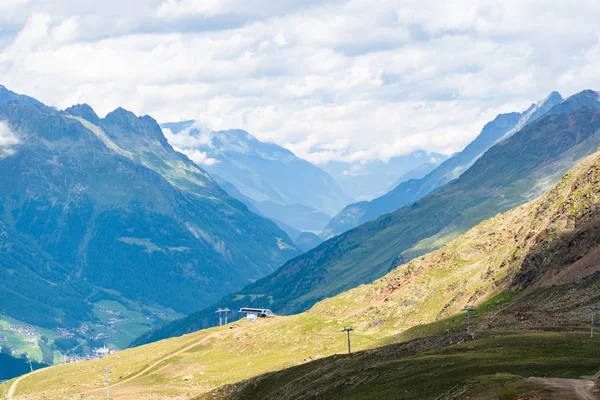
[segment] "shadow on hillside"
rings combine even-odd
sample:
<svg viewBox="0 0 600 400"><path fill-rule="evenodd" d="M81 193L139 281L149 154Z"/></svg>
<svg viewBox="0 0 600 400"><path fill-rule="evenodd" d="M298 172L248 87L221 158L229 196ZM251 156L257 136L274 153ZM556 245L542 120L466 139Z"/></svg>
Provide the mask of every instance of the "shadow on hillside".
<svg viewBox="0 0 600 400"><path fill-rule="evenodd" d="M600 210L594 207L590 211L581 216L577 223L577 229L568 230L554 236L544 230L534 238L536 242L527 253L520 267L510 279L509 290L521 292L519 296L498 310L483 318L480 329L505 329L533 331L537 330L552 331L585 331L590 329L590 305L600 302Z"/></svg>
<svg viewBox="0 0 600 400"><path fill-rule="evenodd" d="M593 214L590 214L585 222L579 223L577 229L565 232L553 237L548 232L542 232L535 238L536 242L527 253L519 269L513 277L509 287L513 289L523 290L528 288L547 285L554 283L568 283L579 278L592 274L600 269L600 253L596 249L600 244L600 210L593 210ZM563 279L557 280L560 275Z"/></svg>
<svg viewBox="0 0 600 400"><path fill-rule="evenodd" d="M600 304L600 212L594 209L577 228L554 236L544 231L532 238L535 242L514 272L508 275L504 282L499 282L498 286L505 289L499 294L488 298L485 292L477 292L468 299L470 303L477 303L477 310L471 319L477 332L492 330L531 331L570 331L585 332L590 329L590 312L588 308L591 304ZM408 341L416 338L462 332L466 331L466 318L464 313L458 313L426 324L418 325L389 338L385 343L399 343ZM515 252L521 251L518 245Z"/></svg>

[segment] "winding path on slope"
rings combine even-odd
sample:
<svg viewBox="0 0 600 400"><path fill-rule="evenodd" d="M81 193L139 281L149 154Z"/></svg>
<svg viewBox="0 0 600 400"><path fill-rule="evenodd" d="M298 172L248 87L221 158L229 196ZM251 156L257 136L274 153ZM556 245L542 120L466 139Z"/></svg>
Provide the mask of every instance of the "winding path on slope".
<svg viewBox="0 0 600 400"><path fill-rule="evenodd" d="M222 332L215 332L188 346L169 354L154 362L144 369L134 375L114 384L108 385L111 389L129 382L142 376L149 372L157 366L170 358L177 356L198 346L206 344L213 337L217 336ZM13 398L13 397L18 385L22 379L29 377L45 369L40 369L20 377L13 382L7 394L7 399ZM97 392L101 392L106 389L103 387L79 393L79 395L85 395Z"/></svg>
<svg viewBox="0 0 600 400"><path fill-rule="evenodd" d="M25 378L33 375L39 372L44 370L44 368L42 368L21 376L14 381L11 385L8 391L6 399L7 398L8 399L12 398L20 381Z"/></svg>
<svg viewBox="0 0 600 400"><path fill-rule="evenodd" d="M177 356L198 346L205 345L211 338L218 336L222 332L215 332L192 344L174 352L169 354L154 362L144 369L136 374L121 381L114 384L110 384L108 388L112 389L115 387L123 385L144 375L152 370L157 366L170 358ZM105 386L100 388L94 389L87 391L79 393L79 395L85 395L105 391Z"/></svg>

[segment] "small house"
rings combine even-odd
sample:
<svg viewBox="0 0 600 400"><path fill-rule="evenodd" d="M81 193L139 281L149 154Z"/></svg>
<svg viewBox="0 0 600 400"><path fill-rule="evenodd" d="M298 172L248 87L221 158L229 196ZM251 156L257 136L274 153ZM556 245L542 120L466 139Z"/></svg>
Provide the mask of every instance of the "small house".
<svg viewBox="0 0 600 400"><path fill-rule="evenodd" d="M271 310L267 309L251 308L242 308L238 311L241 313L245 313L246 315L247 321L252 322L257 318L265 318L272 317L275 315L274 314Z"/></svg>

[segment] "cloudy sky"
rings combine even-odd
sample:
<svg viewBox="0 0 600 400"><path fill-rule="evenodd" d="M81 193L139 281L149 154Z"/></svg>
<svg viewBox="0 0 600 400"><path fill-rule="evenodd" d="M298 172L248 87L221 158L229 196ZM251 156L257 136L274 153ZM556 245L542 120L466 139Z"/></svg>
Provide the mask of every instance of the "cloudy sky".
<svg viewBox="0 0 600 400"><path fill-rule="evenodd" d="M566 96L586 88L600 90L600 45L599 40L600 2L593 0L546 1L530 0L466 0L447 2L432 0L276 0L0 0L0 84L60 108L86 101L102 116L119 105L140 114L150 114L161 122L196 119L209 129L243 128L262 140L275 142L314 162L384 159L420 148L449 154L460 149L476 136L484 123L500 112L519 111L556 89Z"/></svg>

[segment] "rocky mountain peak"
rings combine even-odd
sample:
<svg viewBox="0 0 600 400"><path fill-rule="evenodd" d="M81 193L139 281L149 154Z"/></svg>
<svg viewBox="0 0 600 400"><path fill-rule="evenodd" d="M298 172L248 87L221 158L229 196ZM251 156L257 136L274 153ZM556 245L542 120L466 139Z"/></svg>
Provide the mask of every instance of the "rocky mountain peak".
<svg viewBox="0 0 600 400"><path fill-rule="evenodd" d="M77 104L68 108L63 111L70 115L80 117L94 124L98 125L100 120L100 119L91 106L85 104Z"/></svg>

